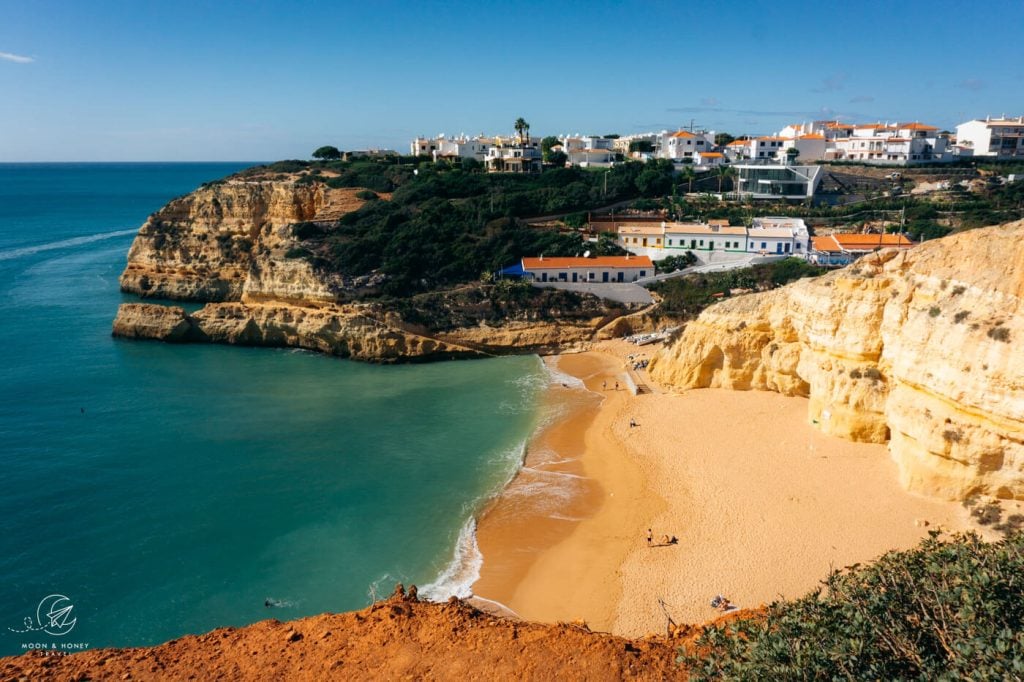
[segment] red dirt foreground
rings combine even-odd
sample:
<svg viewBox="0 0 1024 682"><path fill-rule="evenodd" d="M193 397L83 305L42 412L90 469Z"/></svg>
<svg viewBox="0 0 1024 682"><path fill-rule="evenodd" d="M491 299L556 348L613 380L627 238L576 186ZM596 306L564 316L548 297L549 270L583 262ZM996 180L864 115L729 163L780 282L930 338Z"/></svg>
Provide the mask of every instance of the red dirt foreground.
<svg viewBox="0 0 1024 682"><path fill-rule="evenodd" d="M680 627L673 638L655 637L633 640L591 631L581 624L537 624L492 616L456 599L440 604L417 601L415 586L406 594L401 585L390 598L356 613L326 614L284 623L271 619L242 628L221 628L200 636L186 636L152 648L99 649L54 658L35 652L0 659L0 680L314 680L337 679L500 679L565 680L685 678L685 672L674 663L679 645L699 634L700 628Z"/></svg>

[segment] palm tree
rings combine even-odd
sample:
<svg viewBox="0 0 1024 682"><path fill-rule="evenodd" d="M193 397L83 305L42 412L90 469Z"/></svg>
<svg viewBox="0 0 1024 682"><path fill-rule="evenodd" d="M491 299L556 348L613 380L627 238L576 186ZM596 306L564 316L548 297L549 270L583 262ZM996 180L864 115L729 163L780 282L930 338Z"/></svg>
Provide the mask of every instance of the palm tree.
<svg viewBox="0 0 1024 682"><path fill-rule="evenodd" d="M696 173L691 166L684 166L680 174L684 181L688 182L688 193L692 193L692 188L693 182L696 177Z"/></svg>
<svg viewBox="0 0 1024 682"><path fill-rule="evenodd" d="M722 183L725 178L731 178L736 175L736 171L732 167L725 165L719 165L717 168L718 179L719 183L719 194L722 194Z"/></svg>

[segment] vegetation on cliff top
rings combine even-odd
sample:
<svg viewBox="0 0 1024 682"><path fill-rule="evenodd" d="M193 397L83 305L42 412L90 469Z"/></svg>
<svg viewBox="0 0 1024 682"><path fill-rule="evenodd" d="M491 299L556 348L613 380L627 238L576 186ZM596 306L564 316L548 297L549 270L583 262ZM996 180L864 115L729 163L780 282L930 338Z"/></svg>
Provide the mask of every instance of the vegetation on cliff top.
<svg viewBox="0 0 1024 682"><path fill-rule="evenodd" d="M816 276L826 273L827 269L815 266L800 258L787 258L783 260L729 271L693 274L654 283L648 287L662 298L659 313L688 318L696 317L703 309L725 297L737 293L745 293L751 290L767 290L803 278Z"/></svg>
<svg viewBox="0 0 1024 682"><path fill-rule="evenodd" d="M983 543L976 534L959 535L941 542L934 531L918 548L890 553L867 567L854 566L832 573L815 592L799 600L772 604L763 618L737 620L708 628L694 644L681 651L679 660L695 679L1024 679L1024 533L1014 532L998 543Z"/></svg>
<svg viewBox="0 0 1024 682"><path fill-rule="evenodd" d="M404 296L473 281L529 255L572 256L588 250L595 255L622 253L609 239L587 244L579 233L529 227L521 218L583 211L645 196L659 196L672 188L671 163L628 163L597 173L577 168L555 168L538 175L488 174L473 160L433 163L412 156L395 159L318 162L289 161L244 171L240 177L304 171L300 182L322 182L330 187L363 187L377 192L392 192L390 201L373 201L342 217L337 225L304 223L294 227L304 250L295 252L325 271L357 276L376 271L386 274L385 295Z"/></svg>

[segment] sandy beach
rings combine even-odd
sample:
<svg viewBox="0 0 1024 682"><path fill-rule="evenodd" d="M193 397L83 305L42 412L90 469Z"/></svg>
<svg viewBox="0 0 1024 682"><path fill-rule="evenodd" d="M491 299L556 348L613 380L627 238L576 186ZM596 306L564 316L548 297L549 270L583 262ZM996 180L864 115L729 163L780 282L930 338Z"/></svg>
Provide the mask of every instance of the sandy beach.
<svg viewBox="0 0 1024 682"><path fill-rule="evenodd" d="M823 435L806 422L807 400L758 391L697 390L679 394L665 393L640 374L652 391L635 397L627 390L612 391L613 381L623 379L627 354L651 355L652 350L617 342L607 342L588 352L549 359L560 371L582 379L588 391L574 389L576 398L553 394L548 398L570 406L565 415L534 436L523 473L479 521L478 539L485 563L474 593L503 604L523 618L550 622L584 620L594 629L632 636L665 631L666 620L659 599L676 622L704 622L717 615L709 600L721 593L741 607L755 607L781 597L797 597L813 589L832 569L869 561L889 550L913 546L932 529L961 530L975 527L960 503L931 500L908 493L899 486L895 467L884 445L854 443ZM561 493L561 505L531 502L532 466L573 474L576 486ZM648 547L647 529L652 528L656 546L663 535L679 537L676 545Z"/></svg>

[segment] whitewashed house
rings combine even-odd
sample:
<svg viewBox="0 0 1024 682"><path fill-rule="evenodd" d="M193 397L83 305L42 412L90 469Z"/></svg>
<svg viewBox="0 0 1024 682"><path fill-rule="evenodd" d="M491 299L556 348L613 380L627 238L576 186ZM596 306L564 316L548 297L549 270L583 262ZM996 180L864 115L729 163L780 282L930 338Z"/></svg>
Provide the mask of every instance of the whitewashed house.
<svg viewBox="0 0 1024 682"><path fill-rule="evenodd" d="M678 162L693 162L695 152L710 151L715 150L714 139L714 134L709 132L694 132L683 130L672 132L665 131L660 135L656 152L656 158L667 159Z"/></svg>
<svg viewBox="0 0 1024 682"><path fill-rule="evenodd" d="M526 279L536 282L629 283L654 274L654 265L649 257L643 256L628 255L590 258L580 257L551 257L523 258L520 264Z"/></svg>
<svg viewBox="0 0 1024 682"><path fill-rule="evenodd" d="M987 116L985 120L976 119L957 125L957 144L965 151L964 155L1001 160L1020 159L1024 158L1024 116L1009 118L1004 117L996 119Z"/></svg>
<svg viewBox="0 0 1024 682"><path fill-rule="evenodd" d="M828 141L827 160L854 161L868 164L905 166L925 163L948 162L954 159L947 135L938 135L938 128L917 122L907 123L885 123L863 124L853 127L851 135L837 136Z"/></svg>
<svg viewBox="0 0 1024 682"><path fill-rule="evenodd" d="M750 226L730 226L717 221L711 224L697 223L664 222L660 224L620 224L617 230L617 243L625 250L657 260L691 251L703 263L725 263L730 261L749 260L750 256L780 257L791 256L805 256L810 246L809 231L801 218L763 217L754 219Z"/></svg>
<svg viewBox="0 0 1024 682"><path fill-rule="evenodd" d="M724 153L715 151L698 151L694 153L693 162L696 166L712 168L724 164L729 163Z"/></svg>
<svg viewBox="0 0 1024 682"><path fill-rule="evenodd" d="M490 172L535 173L541 172L542 167L541 138L532 136L525 140L521 140L519 136L503 137L499 136L494 138L485 158L486 169Z"/></svg>

